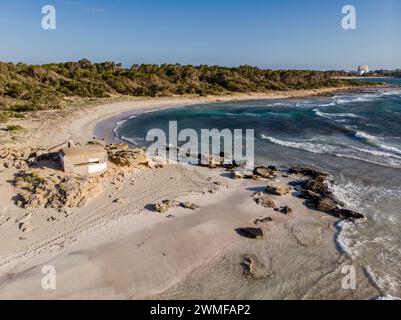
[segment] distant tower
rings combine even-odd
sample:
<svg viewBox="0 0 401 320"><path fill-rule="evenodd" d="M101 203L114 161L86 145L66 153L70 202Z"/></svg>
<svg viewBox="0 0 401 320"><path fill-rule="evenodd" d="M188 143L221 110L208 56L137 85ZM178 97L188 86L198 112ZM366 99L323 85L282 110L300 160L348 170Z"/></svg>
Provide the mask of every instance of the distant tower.
<svg viewBox="0 0 401 320"><path fill-rule="evenodd" d="M361 76L365 74L369 73L370 69L369 71L369 66L367 65L361 65L363 66L358 66L358 72L360 76L361 74Z"/></svg>

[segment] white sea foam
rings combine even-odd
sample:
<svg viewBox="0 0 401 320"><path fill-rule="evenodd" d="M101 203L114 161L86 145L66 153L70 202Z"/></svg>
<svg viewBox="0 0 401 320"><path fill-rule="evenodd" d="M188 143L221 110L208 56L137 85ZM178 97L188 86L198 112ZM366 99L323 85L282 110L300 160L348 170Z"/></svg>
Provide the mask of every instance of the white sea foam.
<svg viewBox="0 0 401 320"><path fill-rule="evenodd" d="M144 141L144 139L143 138L135 137L130 137L122 136L120 139L124 141L128 142L132 144L137 145Z"/></svg>
<svg viewBox="0 0 401 320"><path fill-rule="evenodd" d="M319 107L325 107L334 106L335 104L335 102L329 102L331 103L321 104L320 103Z"/></svg>
<svg viewBox="0 0 401 320"><path fill-rule="evenodd" d="M386 152L377 150L369 149L354 147L350 146L350 148L355 150L358 151L380 157L392 158L401 159L401 156L396 155Z"/></svg>
<svg viewBox="0 0 401 320"><path fill-rule="evenodd" d="M267 136L262 134L261 138L270 142L274 144L286 147L305 151L317 154L329 154L336 157L343 158L351 159L386 167L397 168L401 168L401 157L396 156L386 153L378 151L376 153L372 150L371 155L382 156L387 160L381 159L376 159L378 160L364 158L364 157L352 154L349 154L349 149L353 149L361 152L370 153L370 150L364 149L359 150L355 147L343 146L336 146L327 144L317 143L313 143L310 141L320 141L315 139L313 140L307 140L300 142L288 141L282 140L272 137Z"/></svg>
<svg viewBox="0 0 401 320"><path fill-rule="evenodd" d="M266 136L262 134L262 136L261 134L262 139L270 141L272 143L283 146L287 147L306 151L319 154L332 152L335 151L335 147L328 145L315 143L307 142L296 142L288 141L277 139L273 137Z"/></svg>
<svg viewBox="0 0 401 320"><path fill-rule="evenodd" d="M391 146L390 146L379 141L379 138L375 136L362 131L356 131L354 135L355 137L360 139L367 143L368 144L372 145L382 150L394 153L398 155L401 155L401 150L395 147Z"/></svg>
<svg viewBox="0 0 401 320"><path fill-rule="evenodd" d="M116 137L118 138L118 129L122 126L128 121L136 117L136 115L133 115L128 118L120 121L116 123L115 127L113 128L113 132Z"/></svg>
<svg viewBox="0 0 401 320"><path fill-rule="evenodd" d="M376 141L377 139L377 137L369 134L365 132L361 131L356 131L354 135L355 135L356 138L358 138L371 141Z"/></svg>
<svg viewBox="0 0 401 320"><path fill-rule="evenodd" d="M380 144L379 147L384 150L391 151L389 152L394 152L398 154L401 154L401 150L398 149L394 147L385 145L384 144Z"/></svg>
<svg viewBox="0 0 401 320"><path fill-rule="evenodd" d="M336 104L345 104L357 102L369 102L374 100L375 96L371 95L365 95L354 98L340 98L336 99Z"/></svg>
<svg viewBox="0 0 401 320"><path fill-rule="evenodd" d="M352 118L363 118L360 116L356 115L352 113L335 113L337 114L330 113L326 113L322 112L317 108L316 107L313 111L315 112L315 114L321 117L327 118L330 119L339 117Z"/></svg>

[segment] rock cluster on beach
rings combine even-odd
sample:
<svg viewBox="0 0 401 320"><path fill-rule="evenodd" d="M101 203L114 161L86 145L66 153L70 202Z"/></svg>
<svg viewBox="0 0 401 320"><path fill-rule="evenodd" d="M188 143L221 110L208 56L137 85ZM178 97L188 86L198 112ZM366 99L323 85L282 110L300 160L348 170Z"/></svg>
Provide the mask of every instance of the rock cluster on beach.
<svg viewBox="0 0 401 320"><path fill-rule="evenodd" d="M115 165L120 168L129 168L136 167L141 165L148 166L148 161L146 157L145 151L142 149L135 149L131 148L126 144L111 144L105 146L108 154L108 160Z"/></svg>
<svg viewBox="0 0 401 320"><path fill-rule="evenodd" d="M309 207L329 214L339 218L352 220L365 218L362 214L346 209L344 203L336 199L329 185L334 182L329 180L328 174L317 171L310 168L291 168L288 173L301 175L307 178L291 183L299 193L299 197L305 199L305 204Z"/></svg>
<svg viewBox="0 0 401 320"><path fill-rule="evenodd" d="M171 200L161 200L163 201L153 204L152 208L154 212L162 213L166 213L171 208L179 206L185 209L195 210L199 208L199 206L191 202L182 202Z"/></svg>
<svg viewBox="0 0 401 320"><path fill-rule="evenodd" d="M296 188L298 192L298 196L305 199L305 204L309 207L329 214L339 218L352 220L365 218L362 214L345 208L344 203L336 199L330 188L330 184L329 175L313 168L305 167L292 167L288 169L280 170L275 166L261 166L257 167L251 172L246 172L246 162L241 163L225 161L224 154L222 154L218 157L199 154L199 164L211 168L223 168L231 173L232 179L252 179L254 180L265 179L273 182L266 184L266 193L277 196L283 196L289 194L290 190L289 186L276 183L279 174L284 177L291 175L297 175L299 178L288 185ZM260 205L268 208L275 207L274 201L259 193L253 195L253 199ZM286 206L274 209L284 214L291 215L293 210Z"/></svg>

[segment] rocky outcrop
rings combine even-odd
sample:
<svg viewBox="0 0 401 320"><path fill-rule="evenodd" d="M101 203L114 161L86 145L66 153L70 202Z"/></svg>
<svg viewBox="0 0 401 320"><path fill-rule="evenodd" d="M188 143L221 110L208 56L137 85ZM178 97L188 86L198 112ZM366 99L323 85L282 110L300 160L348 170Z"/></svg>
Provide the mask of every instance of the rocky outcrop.
<svg viewBox="0 0 401 320"><path fill-rule="evenodd" d="M284 185L282 185L268 184L266 187L266 192L274 195L281 196L288 194L290 191L288 186Z"/></svg>
<svg viewBox="0 0 401 320"><path fill-rule="evenodd" d="M132 169L133 168L137 168L143 166L148 166L148 161L146 157L145 151L142 149L134 149L125 144L112 144L106 146L109 161L115 165L120 168L128 167Z"/></svg>
<svg viewBox="0 0 401 320"><path fill-rule="evenodd" d="M291 215L293 214L293 210L289 207L288 206L285 206L281 207L277 210L281 213L287 215Z"/></svg>
<svg viewBox="0 0 401 320"><path fill-rule="evenodd" d="M258 218L253 221L254 224L257 225L261 223L266 223L271 222L274 220L270 217L260 217L262 218Z"/></svg>
<svg viewBox="0 0 401 320"><path fill-rule="evenodd" d="M172 200L164 200L162 201L157 203L153 205L153 211L160 213L164 213L168 211L170 209L174 207L179 206L185 209L195 210L199 208L199 206L191 202L179 202Z"/></svg>
<svg viewBox="0 0 401 320"><path fill-rule="evenodd" d="M34 172L30 172L18 177L15 182L21 189L17 203L22 207L27 208L31 207L36 208L42 207L47 208L54 208L56 209L68 207L67 208L81 207L102 191L102 187L95 179L88 177L69 176L65 177L43 177Z"/></svg>
<svg viewBox="0 0 401 320"><path fill-rule="evenodd" d="M266 278L270 276L269 272L263 263L260 262L258 258L254 255L247 255L243 257L243 260L241 264L244 270L244 275L249 279L258 280Z"/></svg>
<svg viewBox="0 0 401 320"><path fill-rule="evenodd" d="M266 166L259 166L261 167L256 167L253 172L254 174L254 175L267 179L273 179L277 178L278 175L277 168L273 166L264 167Z"/></svg>
<svg viewBox="0 0 401 320"><path fill-rule="evenodd" d="M199 208L199 206L193 203L189 202L183 202L185 203L181 203L181 206L186 209L188 209L195 210Z"/></svg>
<svg viewBox="0 0 401 320"><path fill-rule="evenodd" d="M174 201L172 200L164 200L160 202L153 205L153 210L156 212L160 213L164 213L166 212L175 205Z"/></svg>
<svg viewBox="0 0 401 320"><path fill-rule="evenodd" d="M257 192L252 195L252 199L259 205L266 208L275 208L276 206L274 201L266 196L263 192Z"/></svg>
<svg viewBox="0 0 401 320"><path fill-rule="evenodd" d="M290 174L295 174L305 176L307 176L313 179L314 179L318 176L325 176L327 179L328 175L328 174L324 172L322 172L316 169L308 167L293 167L288 170L289 175Z"/></svg>
<svg viewBox="0 0 401 320"><path fill-rule="evenodd" d="M36 164L38 161L53 160L57 159L59 153L48 153L46 150L37 148L25 148L21 150L12 149L8 148L0 149L0 168L14 168L18 170L26 170L30 167Z"/></svg>
<svg viewBox="0 0 401 320"><path fill-rule="evenodd" d="M297 181L292 184L299 193L299 196L305 199L305 204L309 207L329 214L342 219L356 220L357 219L364 219L363 215L357 212L345 208L345 204L336 199L330 188L330 184L334 181L330 181L327 174L308 168L309 169L297 170L294 171L298 174L304 174L308 177L305 180Z"/></svg>

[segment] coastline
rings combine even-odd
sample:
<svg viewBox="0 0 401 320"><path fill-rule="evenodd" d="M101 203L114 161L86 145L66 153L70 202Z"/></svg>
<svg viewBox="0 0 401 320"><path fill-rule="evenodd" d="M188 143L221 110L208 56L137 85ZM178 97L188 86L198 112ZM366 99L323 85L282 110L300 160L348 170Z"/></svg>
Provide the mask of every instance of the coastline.
<svg viewBox="0 0 401 320"><path fill-rule="evenodd" d="M250 100L279 99L324 96L347 92L357 92L379 88L389 88L393 86L372 86L362 87L349 86L345 87L333 87L317 89L299 90L280 92L233 94L201 97L197 96L186 96L147 98L130 97L116 102L104 103L100 102L93 106L82 106L78 108L68 108L59 110L39 111L33 117L29 116L25 119L14 119L9 123L22 126L25 130L12 135L0 130L0 140L3 148L15 148L22 149L28 147L50 148L71 139L81 143L85 143L93 138L95 133L103 136L102 132L110 132L110 126L106 122L110 123L125 119L135 113L169 107L184 106L217 102L243 101ZM96 130L96 125L105 124L103 129Z"/></svg>
<svg viewBox="0 0 401 320"><path fill-rule="evenodd" d="M61 271L61 285L63 289L57 290L56 297L65 299L89 297L96 298L169 298L187 294L191 287L199 285L199 275L207 274L223 265L221 259L226 256L235 267L228 277L235 283L235 279L249 285L248 280L242 277L239 257L249 250L258 255L266 248L249 240L238 238L233 229L266 214L266 210L256 206L249 198L254 190L262 188L264 182L238 183L225 178L223 172L215 172L205 168L174 166L169 165L159 171L145 170L128 177L123 188L118 190L109 185L101 196L87 206L72 213L73 221L64 221L56 227L43 227L49 233L29 239L27 245L17 246L13 252L7 252L16 260L9 264L0 264L0 298L16 297L24 287L24 298L49 298L49 293L36 288L41 264L45 262L56 265ZM59 124L57 135L35 143L48 146L69 138L82 143L96 136L109 142L115 138L109 135L117 122L139 113L164 108L206 103L239 100L273 99L303 97L342 92L347 88L327 88L323 90L312 90L275 95L252 94L201 98L174 98L136 99L111 105L107 104L72 115L75 119L65 119L63 124ZM274 266L290 263L285 254L288 250L298 258L304 256L314 260L314 268L319 268L319 263L328 262L326 272L337 280L329 280L333 286L341 276L339 267L347 261L337 250L334 243L336 219L304 209L296 200L288 198L287 202L298 209L299 215L288 221L272 210L267 212L278 221L267 229L274 235L267 240L273 240L272 253L276 258ZM153 203L166 197L199 203L202 209L189 214L181 209L175 209L170 213L177 218L170 219L151 214L143 208L149 203ZM292 233L293 227L309 230L310 226L321 231L318 247L300 245ZM315 297L310 288L320 277L318 269L303 285L303 289L292 297L280 291L264 298L302 298ZM378 294L363 274L363 270L357 271L364 280L361 290L336 298L367 298ZM95 270L84 283L69 283L69 277ZM215 185L209 181L209 176L222 183L222 190L207 194ZM41 251L36 248L50 239L57 239ZM113 263L122 275L118 276L106 266ZM126 198L124 205L111 203L111 199ZM19 232L9 232L3 239L13 239ZM205 292L189 292L192 297L204 297ZM128 181L135 178L141 185L131 186ZM162 243L170 243L164 252L159 251ZM104 284L102 288L93 285L98 281ZM16 215L25 215L24 211L16 210ZM214 245L205 247L205 239ZM231 212L236 212L238 219L233 219ZM272 267L272 272L278 274L280 270ZM131 255L131 250L136 247L138 252ZM89 223L75 230L84 221ZM145 245L141 245L141 238L146 238ZM295 272L294 269L286 269L282 272ZM228 298L240 298L244 296L228 296ZM305 262L295 265L300 269ZM242 199L245 204L240 203L234 199ZM35 224L43 223L38 219L34 220ZM171 192L178 184L182 187ZM148 249L145 256L140 250ZM337 261L334 267L329 265Z"/></svg>

